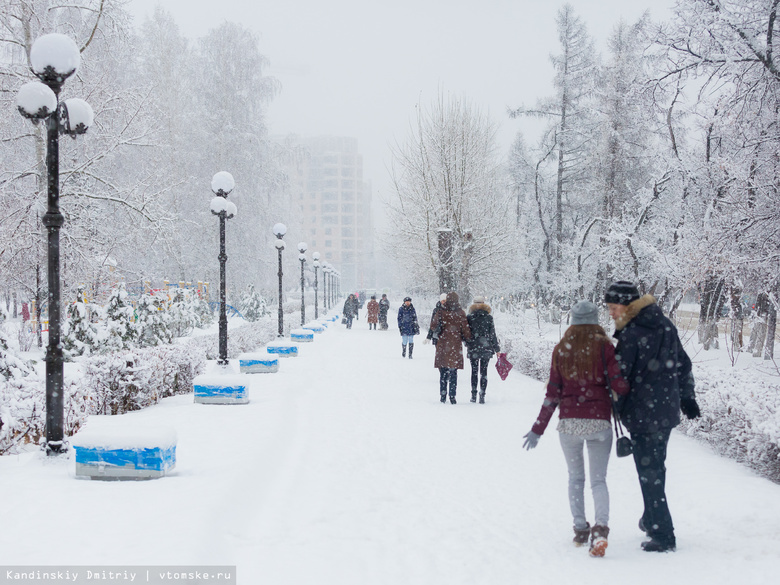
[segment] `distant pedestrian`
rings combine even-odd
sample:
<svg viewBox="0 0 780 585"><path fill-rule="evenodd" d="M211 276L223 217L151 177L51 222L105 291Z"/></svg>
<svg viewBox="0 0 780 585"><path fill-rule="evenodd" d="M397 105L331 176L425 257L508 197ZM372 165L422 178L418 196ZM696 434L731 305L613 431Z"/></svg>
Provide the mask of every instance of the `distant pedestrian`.
<svg viewBox="0 0 780 585"><path fill-rule="evenodd" d="M440 402L445 403L449 391L450 402L456 405L457 375L457 370L464 368L463 347L463 342L471 339L471 333L466 316L459 304L459 298L456 292L448 292L440 311L436 313L435 318L431 323L430 329L439 332L434 365L440 372Z"/></svg>
<svg viewBox="0 0 780 585"><path fill-rule="evenodd" d="M388 323L387 318L390 306L390 303L388 299L386 294L382 294L382 297L379 302L379 315L378 313L379 328L382 330L388 330Z"/></svg>
<svg viewBox="0 0 780 585"><path fill-rule="evenodd" d="M437 314L441 309L443 304L446 300L447 295L446 293L442 293L439 300L436 304L432 313L430 323L436 322L436 318ZM435 347L438 341L439 331L435 331L429 327L426 339L424 342L426 345L430 340Z"/></svg>
<svg viewBox="0 0 780 585"><path fill-rule="evenodd" d="M399 330L402 337L402 357L406 357L407 344L409 349L409 359L412 359L414 344L414 336L419 334L420 331L415 308L412 304L412 299L409 297L405 297L402 306L398 309L397 319Z"/></svg>
<svg viewBox="0 0 780 585"><path fill-rule="evenodd" d="M700 410L695 398L692 364L682 345L676 328L664 314L651 295L640 296L637 286L627 281L618 281L609 286L605 294L605 299L610 315L615 320L616 353L624 376L630 386L630 393L619 401L618 410L623 423L630 433L634 459L644 502L644 510L638 526L651 538L641 544L644 551L651 552L676 551L676 539L665 488L666 472L665 463L671 430L680 423L680 410L690 419L700 417Z"/></svg>
<svg viewBox="0 0 780 585"><path fill-rule="evenodd" d="M610 421L612 416L612 391L624 395L629 391L628 384L621 374L614 348L607 334L599 324L597 305L587 301L579 301L571 310L571 324L553 351L551 369L545 398L540 412L530 432L525 435L524 448L534 449L558 406L560 422L557 428L568 471L569 482L568 490L570 509L573 517L574 545L580 546L590 541L590 555L598 557L604 556L608 544L609 498L606 481L607 468L613 439ZM586 445L591 489L594 502L595 522L592 528L586 519L584 490L586 474L583 452Z"/></svg>
<svg viewBox="0 0 780 585"><path fill-rule="evenodd" d="M376 296L372 295L370 300L367 305L367 321L369 325L369 329L373 329L376 330L378 321L379 309L379 304L376 300Z"/></svg>
<svg viewBox="0 0 780 585"><path fill-rule="evenodd" d="M353 319L358 319L359 302L354 294L350 294L346 300L343 309L343 317L345 320L347 329L351 329Z"/></svg>
<svg viewBox="0 0 780 585"><path fill-rule="evenodd" d="M467 319L472 335L471 340L467 342L468 352L468 357L471 363L471 402L477 402L477 389L479 381L479 403L484 405L487 385L487 374L488 364L493 355L500 352L500 347L496 333L490 306L486 302L486 298L477 295L469 309Z"/></svg>

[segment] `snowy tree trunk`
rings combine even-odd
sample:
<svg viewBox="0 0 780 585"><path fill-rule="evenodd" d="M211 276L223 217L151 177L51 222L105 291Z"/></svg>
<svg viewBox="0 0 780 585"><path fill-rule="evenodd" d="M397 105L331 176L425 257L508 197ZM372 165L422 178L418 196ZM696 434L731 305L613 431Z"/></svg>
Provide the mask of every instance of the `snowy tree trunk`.
<svg viewBox="0 0 780 585"><path fill-rule="evenodd" d="M715 349L719 348L718 339L718 317L725 300L724 294L725 282L723 278L712 275L707 275L702 289L698 330L698 335L699 341L705 350L709 350L711 347Z"/></svg>
<svg viewBox="0 0 780 585"><path fill-rule="evenodd" d="M777 316L777 298L774 294L770 295L770 300L767 318L766 333L766 338L764 354L764 360L773 360L774 356L774 344L776 332Z"/></svg>

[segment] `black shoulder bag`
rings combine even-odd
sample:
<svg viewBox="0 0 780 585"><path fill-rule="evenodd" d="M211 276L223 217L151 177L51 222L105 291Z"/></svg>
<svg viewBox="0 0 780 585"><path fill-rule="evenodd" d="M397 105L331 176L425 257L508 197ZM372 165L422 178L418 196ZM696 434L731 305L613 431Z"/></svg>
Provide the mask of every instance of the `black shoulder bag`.
<svg viewBox="0 0 780 585"><path fill-rule="evenodd" d="M620 421L612 391L610 379L606 361L604 346L602 346L602 361L604 365L604 370L605 380L610 400L612 406L614 426L617 439L615 444L617 457L625 457L631 455L633 451L632 443L629 437L625 436L622 425Z"/></svg>

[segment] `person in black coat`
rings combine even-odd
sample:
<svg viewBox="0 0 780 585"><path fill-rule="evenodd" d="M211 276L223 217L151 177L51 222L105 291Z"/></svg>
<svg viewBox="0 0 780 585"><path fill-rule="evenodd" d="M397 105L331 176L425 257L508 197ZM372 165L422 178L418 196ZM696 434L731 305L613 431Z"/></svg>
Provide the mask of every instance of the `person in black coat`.
<svg viewBox="0 0 780 585"><path fill-rule="evenodd" d="M388 299L386 294L382 294L382 298L379 302L379 313L378 317L379 325L380 329L387 330L388 328L387 316L390 308L390 303Z"/></svg>
<svg viewBox="0 0 780 585"><path fill-rule="evenodd" d="M477 402L477 386L479 380L479 403L484 405L487 385L487 372L488 364L493 355L500 352L500 346L496 334L491 309L484 297L479 296L474 298L474 302L469 308L467 320L472 333L472 339L467 343L468 357L471 363L471 383L472 391L471 402Z"/></svg>
<svg viewBox="0 0 780 585"><path fill-rule="evenodd" d="M671 430L680 423L680 409L690 419L701 415L695 397L691 362L682 345L675 327L664 314L651 295L640 296L636 286L626 281L618 281L609 286L605 296L610 315L615 321L617 344L616 351L623 375L631 389L628 395L619 399L618 408L621 419L630 433L634 458L644 502L644 511L638 526L651 538L641 544L644 550L650 552L675 551L676 539L665 490L666 471L665 461Z"/></svg>
<svg viewBox="0 0 780 585"><path fill-rule="evenodd" d="M343 316L345 320L347 329L351 329L353 319L358 319L359 302L357 298L354 294L350 294L346 300L343 309Z"/></svg>
<svg viewBox="0 0 780 585"><path fill-rule="evenodd" d="M430 323L436 322L436 317L438 312L442 310L442 304L446 301L447 293L442 293L439 300L436 304L432 313ZM435 331L429 327L428 332L426 338L423 343L426 344L432 341L433 345L436 346L438 339L440 331Z"/></svg>

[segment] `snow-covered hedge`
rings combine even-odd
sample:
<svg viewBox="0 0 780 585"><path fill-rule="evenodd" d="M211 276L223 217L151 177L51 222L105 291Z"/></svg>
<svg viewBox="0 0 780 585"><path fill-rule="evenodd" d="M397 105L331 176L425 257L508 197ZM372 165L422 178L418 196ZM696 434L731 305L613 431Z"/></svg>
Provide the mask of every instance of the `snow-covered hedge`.
<svg viewBox="0 0 780 585"><path fill-rule="evenodd" d="M773 481L780 482L780 380L773 380L758 372L741 369L710 369L694 365L697 398L702 414L701 418L691 421L684 419L679 428L682 432L708 443L719 453L742 462Z"/></svg>
<svg viewBox="0 0 780 585"><path fill-rule="evenodd" d="M155 404L163 398L193 391L193 378L201 373L205 366L205 353L190 345L165 345L97 356L84 360L85 372L83 384L89 389L90 413L114 415L136 410Z"/></svg>
<svg viewBox="0 0 780 585"><path fill-rule="evenodd" d="M242 353L254 351L277 337L278 328L278 316L265 315L254 322L248 322L243 325L229 329L228 334L228 358L235 359ZM218 359L219 346L218 333L190 338L186 345L198 348L205 353L206 359ZM290 328L293 324L290 319L286 318L284 324L286 335L289 335Z"/></svg>
<svg viewBox="0 0 780 585"><path fill-rule="evenodd" d="M0 444L0 455L18 452L27 444L37 444L45 435L45 407L46 403L45 380L42 376L34 374L21 378L17 378L6 381L0 380ZM76 432L84 423L87 417L89 408L89 399L86 386L78 380L66 379L64 391L64 433L69 436Z"/></svg>
<svg viewBox="0 0 780 585"><path fill-rule="evenodd" d="M196 347L185 345L167 345L94 356L79 361L84 369L84 375L73 378L65 376L65 413L64 428L66 436L72 435L86 421L88 414L120 414L150 406L165 397L193 391L193 378L203 371L205 364L205 354ZM0 380L0 454L13 453L29 443L38 443L45 434L45 379L35 373L28 376Z"/></svg>

